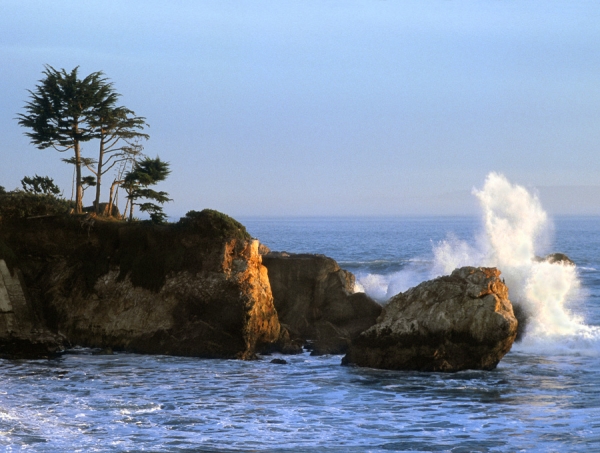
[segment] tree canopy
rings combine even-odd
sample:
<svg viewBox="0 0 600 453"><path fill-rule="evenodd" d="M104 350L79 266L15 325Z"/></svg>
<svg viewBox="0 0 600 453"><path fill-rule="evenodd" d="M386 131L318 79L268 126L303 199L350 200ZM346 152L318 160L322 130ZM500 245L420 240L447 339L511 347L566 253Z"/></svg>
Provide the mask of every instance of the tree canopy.
<svg viewBox="0 0 600 453"><path fill-rule="evenodd" d="M53 148L62 152L73 150L74 154L73 162L76 168L76 212L81 213L83 209L82 199L83 195L82 173L81 143L101 136L96 122L100 112L114 108L118 95L102 72L95 72L80 80L77 66L69 73L64 70L57 70L47 64L43 73L46 77L40 80L35 90L29 90L31 100L25 104L25 113L18 115L19 124L31 130L25 133L34 145L40 149Z"/></svg>
<svg viewBox="0 0 600 453"><path fill-rule="evenodd" d="M156 191L148 187L165 180L170 173L169 163L162 161L158 156L154 159L147 157L135 164L133 169L126 175L125 179L124 186L128 193L128 197L130 201L130 220L132 219L133 213L133 204L140 206L140 211L148 213L152 222L157 223L164 223L166 217L161 206L155 203L163 204L171 200L168 196L169 194L163 191ZM151 201L136 203L137 199L146 199Z"/></svg>
<svg viewBox="0 0 600 453"><path fill-rule="evenodd" d="M114 167L115 177L110 187L109 203L103 213L112 217L113 205L118 198L119 187L123 186L127 192L131 221L134 205L138 205L141 211L149 213L152 221L162 223L166 217L160 205L170 200L166 192L156 191L150 187L165 179L170 172L168 163L157 158L151 159L144 156L142 142L150 137L143 131L148 125L144 117L138 116L131 109L116 105L120 95L100 70L83 78L79 78L78 67L69 72L46 65L42 78L34 90L29 90L30 97L24 108L25 112L18 114L18 123L28 130L24 133L38 149L52 148L60 152L73 151L72 155L61 160L75 166L75 213L83 212L83 196L86 188L96 186L94 206L96 213L100 213L100 202L102 177ZM97 159L82 155L82 143L97 140L99 144ZM37 180L26 181L35 192L45 181ZM87 168L93 175L82 175L82 168Z"/></svg>

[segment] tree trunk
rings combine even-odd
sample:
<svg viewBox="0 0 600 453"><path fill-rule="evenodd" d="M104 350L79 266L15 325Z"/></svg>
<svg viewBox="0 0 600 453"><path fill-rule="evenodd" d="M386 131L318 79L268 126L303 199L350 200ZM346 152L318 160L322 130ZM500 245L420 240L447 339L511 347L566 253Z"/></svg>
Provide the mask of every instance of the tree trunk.
<svg viewBox="0 0 600 453"><path fill-rule="evenodd" d="M107 211L106 215L110 217L114 216L113 215L114 195L114 191L115 187L122 183L124 181L119 181L115 179L111 185L110 190L109 199L107 207Z"/></svg>
<svg viewBox="0 0 600 453"><path fill-rule="evenodd" d="M131 222L133 219L133 213L134 205L133 200L130 200L130 204L129 206L130 210L129 215L129 221Z"/></svg>
<svg viewBox="0 0 600 453"><path fill-rule="evenodd" d="M76 202L75 212L80 215L83 211L83 192L81 170L81 165L80 144L79 140L75 138L74 143L75 160L76 174L76 197L75 204Z"/></svg>
<svg viewBox="0 0 600 453"><path fill-rule="evenodd" d="M103 132L100 141L100 145L99 156L97 164L96 184L95 206L95 210L96 214L99 214L100 199L101 193L101 184L102 172L104 149L104 142L105 138ZM112 204L108 204L111 206L110 210L112 213ZM111 188L111 195L112 193L112 186Z"/></svg>

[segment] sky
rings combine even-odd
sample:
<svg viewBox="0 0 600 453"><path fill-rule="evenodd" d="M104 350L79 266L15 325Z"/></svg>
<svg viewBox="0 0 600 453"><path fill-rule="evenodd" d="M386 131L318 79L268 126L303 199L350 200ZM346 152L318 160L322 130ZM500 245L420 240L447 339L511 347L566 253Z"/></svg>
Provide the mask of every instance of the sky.
<svg viewBox="0 0 600 453"><path fill-rule="evenodd" d="M471 189L482 187L487 174L493 170L534 191L551 214L600 215L600 1L445 0L344 0L229 0L27 1L0 0L0 184L9 190L19 187L23 176L49 175L70 198L73 168L60 160L69 156L51 149L40 150L31 144L16 120L47 65L69 71L78 65L81 75L103 70L121 96L120 103L148 120L145 154L170 162L172 173L157 189L167 191L174 201L165 205L165 212L175 220L190 210L215 209L233 216L368 216L473 215L479 209ZM83 145L83 155L94 158L98 144L90 142ZM104 185L103 198L108 199L109 184ZM91 205L92 188L85 195Z"/></svg>

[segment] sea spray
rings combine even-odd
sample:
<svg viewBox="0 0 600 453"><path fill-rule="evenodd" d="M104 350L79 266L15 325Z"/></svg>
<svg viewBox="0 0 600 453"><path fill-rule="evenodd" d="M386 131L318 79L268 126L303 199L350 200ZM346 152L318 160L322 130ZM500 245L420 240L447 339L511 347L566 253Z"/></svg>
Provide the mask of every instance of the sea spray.
<svg viewBox="0 0 600 453"><path fill-rule="evenodd" d="M580 286L575 266L562 262L549 262L538 258L535 253L547 243L551 226L538 198L521 186L512 184L503 176L497 173L489 173L481 190L474 189L473 193L479 200L483 213L483 233L479 239L477 247L451 239L443 241L434 248L434 271L447 274L455 267L465 265L490 266L500 268L509 290L509 296L515 307L522 314L521 321L527 321L523 347L536 345L540 342L551 343L564 341L565 337L575 338L583 335L590 338L595 336L594 330L584 324L582 319L567 308L580 294Z"/></svg>
<svg viewBox="0 0 600 453"><path fill-rule="evenodd" d="M449 274L456 268L469 265L495 267L499 268L509 289L509 296L516 308L527 320L525 334L520 348L532 347L539 350L540 345L559 344L563 347L572 350L591 342L597 345L600 341L600 332L598 328L586 326L583 319L570 311L568 307L582 297L576 266L565 263L540 260L535 254L547 249L552 230L552 225L538 198L523 187L509 182L504 176L497 173L489 173L481 190L474 189L473 193L479 201L482 211L482 232L469 242L457 238L451 234L444 240L433 245L433 260L430 264L427 276L409 264L402 271L387 275L359 275L358 282L367 292L379 300L386 299L426 279Z"/></svg>

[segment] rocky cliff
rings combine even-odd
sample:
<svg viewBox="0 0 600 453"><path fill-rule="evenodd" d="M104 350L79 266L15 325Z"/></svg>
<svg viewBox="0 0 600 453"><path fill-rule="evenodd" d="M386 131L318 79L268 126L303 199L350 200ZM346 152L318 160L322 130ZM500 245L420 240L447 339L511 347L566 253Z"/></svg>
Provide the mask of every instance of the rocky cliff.
<svg viewBox="0 0 600 453"><path fill-rule="evenodd" d="M49 357L60 351L62 347L62 340L47 330L33 311L23 289L21 273L16 269L9 270L4 260L0 258L0 358L38 358Z"/></svg>
<svg viewBox="0 0 600 453"><path fill-rule="evenodd" d="M451 275L428 281L395 296L390 300L375 325L361 334L351 345L342 363L377 368L428 371L457 371L467 369L492 370L510 349L517 333L517 323L508 295L507 288L499 277L501 272L494 268L483 268L465 267L454 271Z"/></svg>
<svg viewBox="0 0 600 453"><path fill-rule="evenodd" d="M214 211L204 211L183 219L178 225L158 226L140 224L130 225L117 222L84 222L83 218L56 216L4 221L0 227L0 258L4 258L13 273L22 272L30 309L50 330L63 336L68 344L104 348L108 347L143 353L155 353L204 357L253 358L256 350L276 342L280 335L280 326L274 305L266 269L262 264L257 241L251 240L243 227L232 219Z"/></svg>

